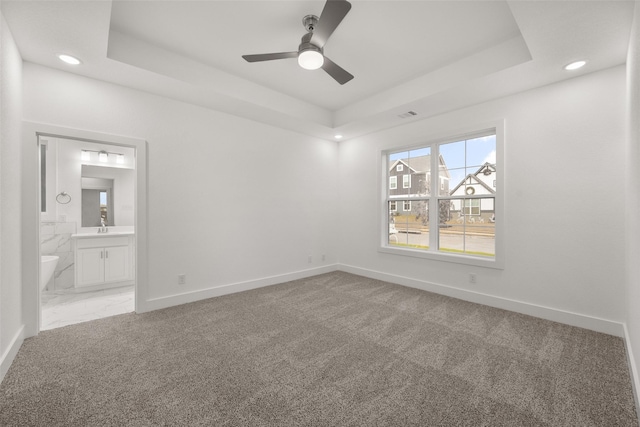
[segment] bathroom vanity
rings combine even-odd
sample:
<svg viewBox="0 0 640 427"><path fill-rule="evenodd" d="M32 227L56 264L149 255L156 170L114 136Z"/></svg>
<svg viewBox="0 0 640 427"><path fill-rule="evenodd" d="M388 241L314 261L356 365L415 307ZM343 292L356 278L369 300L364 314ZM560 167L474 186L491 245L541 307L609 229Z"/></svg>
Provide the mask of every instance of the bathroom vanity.
<svg viewBox="0 0 640 427"><path fill-rule="evenodd" d="M75 288L90 287L99 287L99 285L119 285L134 284L133 246L134 236L133 232L114 232L112 233L98 233L76 234L72 236L75 242L75 272L76 276L75 283Z"/></svg>

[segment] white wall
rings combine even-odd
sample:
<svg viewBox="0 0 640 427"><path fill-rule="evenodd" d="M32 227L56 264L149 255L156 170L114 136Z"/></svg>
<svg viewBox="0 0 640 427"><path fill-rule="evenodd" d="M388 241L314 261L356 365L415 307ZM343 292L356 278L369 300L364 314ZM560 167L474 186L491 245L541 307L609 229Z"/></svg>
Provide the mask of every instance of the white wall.
<svg viewBox="0 0 640 427"><path fill-rule="evenodd" d="M627 345L631 352L631 361L633 376L637 392L640 385L638 374L640 370L640 261L640 208L640 6L636 4L627 62L628 102L628 135L627 148L626 207L627 220L626 224L627 236L626 281Z"/></svg>
<svg viewBox="0 0 640 427"><path fill-rule="evenodd" d="M318 271L309 269L326 267L337 263L338 224L336 214L337 192L337 144L304 136L218 112L32 64L24 63L24 117L26 121L44 122L67 127L141 138L148 141L148 225L149 299L157 301L170 296L195 292L193 299L203 295L196 292L230 284L298 274L312 274ZM187 274L187 285L177 285L177 274ZM179 297L155 306L185 301ZM314 258L311 264L307 259L310 254Z"/></svg>
<svg viewBox="0 0 640 427"><path fill-rule="evenodd" d="M339 206L350 206L350 213L341 218L340 262L349 271L431 289L468 299L620 334L620 322L624 322L624 258L625 68L621 66L563 82L344 142L339 147L341 192ZM486 269L445 262L405 257L379 252L379 160L380 150L428 141L431 135L455 134L458 127L498 120L505 119L506 238L505 242L507 255L504 270ZM582 316L554 314L545 308L575 313ZM477 273L477 284L470 284L467 275L472 272Z"/></svg>
<svg viewBox="0 0 640 427"><path fill-rule="evenodd" d="M4 18L0 13L1 40L0 49L0 210L0 380L2 379L22 342L21 288L22 284L21 229L21 137L22 81L22 59Z"/></svg>

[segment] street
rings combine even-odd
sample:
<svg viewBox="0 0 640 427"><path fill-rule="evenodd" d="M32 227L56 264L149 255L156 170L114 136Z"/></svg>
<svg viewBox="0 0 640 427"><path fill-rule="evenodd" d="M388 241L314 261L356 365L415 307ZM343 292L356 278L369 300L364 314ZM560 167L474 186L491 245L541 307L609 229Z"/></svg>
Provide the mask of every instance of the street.
<svg viewBox="0 0 640 427"><path fill-rule="evenodd" d="M449 232L445 230L441 230L440 235L440 248L453 250L455 251L478 252L492 256L495 252L495 239L493 236L469 234L465 235L458 232ZM420 234L414 233L407 233L399 232L390 236L389 240L390 244L397 243L403 245L417 245L429 247L429 231Z"/></svg>

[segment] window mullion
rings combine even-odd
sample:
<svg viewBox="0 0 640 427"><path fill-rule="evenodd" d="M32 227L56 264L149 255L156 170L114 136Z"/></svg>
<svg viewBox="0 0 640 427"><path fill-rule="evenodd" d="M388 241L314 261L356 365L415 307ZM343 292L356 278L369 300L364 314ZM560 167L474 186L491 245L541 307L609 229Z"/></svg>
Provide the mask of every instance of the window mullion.
<svg viewBox="0 0 640 427"><path fill-rule="evenodd" d="M438 161L439 155L438 148L438 144L432 144L430 148L431 155L430 162L429 180L430 184L430 196L428 204L429 208L429 251L438 251L439 227L439 218L438 214L439 210L438 201L439 186Z"/></svg>

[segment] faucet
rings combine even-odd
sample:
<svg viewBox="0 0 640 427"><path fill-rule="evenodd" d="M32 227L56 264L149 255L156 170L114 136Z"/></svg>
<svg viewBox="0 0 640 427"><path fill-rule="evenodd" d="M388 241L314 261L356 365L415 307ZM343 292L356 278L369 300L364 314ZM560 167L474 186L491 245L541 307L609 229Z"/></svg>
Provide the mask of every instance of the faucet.
<svg viewBox="0 0 640 427"><path fill-rule="evenodd" d="M108 229L105 223L104 218L101 218L101 226L102 227L98 228L98 233L107 233L108 231Z"/></svg>

